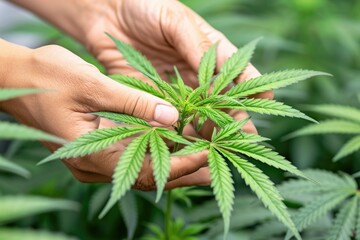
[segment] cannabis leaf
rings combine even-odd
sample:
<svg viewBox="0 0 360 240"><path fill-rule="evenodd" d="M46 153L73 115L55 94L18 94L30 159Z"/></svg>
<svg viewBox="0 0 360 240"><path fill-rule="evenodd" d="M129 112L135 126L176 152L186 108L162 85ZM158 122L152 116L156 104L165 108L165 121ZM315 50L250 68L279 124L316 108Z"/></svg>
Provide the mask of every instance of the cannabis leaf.
<svg viewBox="0 0 360 240"><path fill-rule="evenodd" d="M162 80L156 70L152 65L149 60L148 60L140 53L134 49L129 45L125 43L120 41L112 36L108 34L108 36L115 42L116 46L121 53L125 58L130 65L139 71L147 77L160 89L162 93L167 95L172 98L175 102L179 102L180 99L175 90L166 82Z"/></svg>
<svg viewBox="0 0 360 240"><path fill-rule="evenodd" d="M124 195L127 190L129 190L134 183L142 166L142 163L145 156L146 150L150 135L149 132L136 138L130 143L124 152L121 156L115 170L113 177L113 187L110 199L100 214L101 219L119 199Z"/></svg>
<svg viewBox="0 0 360 240"><path fill-rule="evenodd" d="M308 181L306 183L303 179L295 180L291 180L280 185L279 188L285 197L294 201L298 200L304 203L304 206L297 211L293 216L294 221L297 228L300 231L308 227L319 219L327 214L328 212L339 210L330 233L328 239L351 239L352 231L355 227L355 222L357 203L359 200L359 196L356 191L358 187L355 180L350 176L344 173L340 176L323 170L307 170L303 172L308 176L315 179L316 183ZM291 233L287 233L286 239L291 238Z"/></svg>
<svg viewBox="0 0 360 240"><path fill-rule="evenodd" d="M269 209L298 237L300 238L294 225L278 191L274 185L262 171L248 161L239 157L236 153L241 153L270 165L293 173L299 176L306 176L289 162L279 155L266 147L252 143L241 142L241 139L246 138L246 135L239 134L241 127L246 123L246 119L242 121L234 122L224 126L219 132L214 131L211 142L200 140L173 154L175 155L188 154L209 149L209 165L213 189L215 196L218 201L219 207L224 219L224 225L225 233L227 233L229 226L229 220L233 202L233 193L225 192L221 192L218 186L225 185L227 189L233 189L231 182L227 179L231 179L231 175L226 164L219 165L226 159L230 161L237 169L245 181Z"/></svg>
<svg viewBox="0 0 360 240"><path fill-rule="evenodd" d="M360 110L353 107L330 104L311 106L306 107L307 110L312 111L334 117L338 119L333 119L321 121L319 124L314 125L310 125L300 129L288 135L286 138L290 138L308 135L319 134L329 134L333 133L340 134L356 134L347 142L343 146L334 157L333 160L336 161L349 155L360 149Z"/></svg>
<svg viewBox="0 0 360 240"><path fill-rule="evenodd" d="M244 97L255 94L284 87L298 82L307 79L311 77L325 75L329 76L329 74L321 72L316 71L302 70L286 70L284 71L274 72L269 74L265 74L261 76L255 78L250 81L244 81L240 83L228 91L225 95L239 98L240 97Z"/></svg>
<svg viewBox="0 0 360 240"><path fill-rule="evenodd" d="M158 97L162 98L166 97L163 94L150 85L146 83L145 82L130 76L115 74L117 75L110 75L111 78L116 81L120 83L139 90L146 92Z"/></svg>
<svg viewBox="0 0 360 240"><path fill-rule="evenodd" d="M83 135L72 142L64 145L64 146L48 157L42 160L39 164L41 164L60 158L70 158L81 157L101 150L123 139L148 129L143 127L135 127L131 128L125 127L115 127L113 128L109 128L99 129L91 132L87 134Z"/></svg>
<svg viewBox="0 0 360 240"><path fill-rule="evenodd" d="M214 194L219 206L221 212L223 216L224 222L225 236L227 235L229 227L231 213L234 201L234 190L232 176L229 168L226 163L224 158L212 147L210 147L208 156L209 166L211 177L211 186L213 189Z"/></svg>
<svg viewBox="0 0 360 240"><path fill-rule="evenodd" d="M216 61L216 54L217 44L213 44L203 56L200 63L198 71L198 75L199 85L201 86L209 82L213 76L215 71Z"/></svg>
<svg viewBox="0 0 360 240"><path fill-rule="evenodd" d="M219 108L223 108L236 109L247 111L255 112L263 114L276 115L290 117L302 118L314 122L318 122L303 113L289 106L277 101L273 100L257 98L258 99L244 99L237 102L227 103L222 105L220 104L215 107Z"/></svg>
<svg viewBox="0 0 360 240"><path fill-rule="evenodd" d="M241 74L247 65L248 65L256 46L260 39L261 38L254 40L238 50L237 52L232 55L229 59L225 61L220 70L220 74L214 82L212 93L212 95L216 95L220 93L228 84Z"/></svg>
<svg viewBox="0 0 360 240"><path fill-rule="evenodd" d="M278 217L278 219L286 225L298 239L302 239L301 238L293 222L290 217L289 213L287 212L285 204L282 202L282 198L277 190L274 185L264 173L254 165L247 161L239 157L234 154L228 152L221 149L221 153L231 161L231 162L237 169L246 183L256 194L263 203L267 207Z"/></svg>
<svg viewBox="0 0 360 240"><path fill-rule="evenodd" d="M146 127L151 127L151 125L147 122L144 120L131 116L124 114L115 113L107 112L96 112L93 114L100 116L114 121L120 123L124 123L128 124L141 126Z"/></svg>
<svg viewBox="0 0 360 240"><path fill-rule="evenodd" d="M156 198L156 202L160 201L161 196L169 175L170 169L170 163L169 159L170 157L170 153L168 148L165 143L156 131L153 131L150 136L150 148L151 156L154 172L154 177L156 181L157 189L158 192Z"/></svg>
<svg viewBox="0 0 360 240"><path fill-rule="evenodd" d="M327 239L331 240L346 239L350 239L353 233L352 232L355 226L356 214L357 206L358 202L358 198L355 197L349 201L348 202L344 207L343 206L337 215L337 216L335 220L334 225L331 230Z"/></svg>

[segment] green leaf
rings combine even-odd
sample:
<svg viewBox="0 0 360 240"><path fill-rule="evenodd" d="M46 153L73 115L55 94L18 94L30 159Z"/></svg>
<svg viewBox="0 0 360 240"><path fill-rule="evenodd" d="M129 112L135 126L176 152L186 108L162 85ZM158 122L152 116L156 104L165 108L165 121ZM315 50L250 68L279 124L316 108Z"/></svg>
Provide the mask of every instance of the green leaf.
<svg viewBox="0 0 360 240"><path fill-rule="evenodd" d="M351 189L356 190L358 187L356 183L352 177L347 174L342 173L340 176L329 171L317 169L309 169L303 171L305 175L314 180L318 183L325 186L325 185L332 186L335 188ZM350 182L349 179L353 179Z"/></svg>
<svg viewBox="0 0 360 240"><path fill-rule="evenodd" d="M206 84L204 85L199 87L195 89L191 92L187 98L187 102L191 103L192 104L196 104L203 99L202 96L206 96L208 92L209 86L211 84Z"/></svg>
<svg viewBox="0 0 360 240"><path fill-rule="evenodd" d="M358 206L356 212L357 215L356 216L357 220L356 218L356 225L355 238L356 240L360 240L360 198L358 195L358 204L357 204Z"/></svg>
<svg viewBox="0 0 360 240"><path fill-rule="evenodd" d="M18 97L26 95L34 94L44 92L49 90L40 89L28 88L20 88L18 89L0 89L0 101L7 100Z"/></svg>
<svg viewBox="0 0 360 240"><path fill-rule="evenodd" d="M233 208L234 198L234 189L232 177L230 170L226 163L225 159L212 147L210 147L208 157L209 166L211 179L211 186L213 189L213 191L224 220L224 235L226 236L229 230L231 212Z"/></svg>
<svg viewBox="0 0 360 240"><path fill-rule="evenodd" d="M255 112L263 114L276 115L287 117L292 117L305 119L317 123L317 121L309 117L300 111L282 103L274 100L259 98L250 98L241 100L236 104L220 105L216 107L224 108L237 109L247 111Z"/></svg>
<svg viewBox="0 0 360 240"><path fill-rule="evenodd" d="M346 143L344 145L339 151L336 155L333 160L336 161L351 154L360 149L360 135L358 136L356 136L351 139Z"/></svg>
<svg viewBox="0 0 360 240"><path fill-rule="evenodd" d="M158 202L159 201L161 197L166 183L170 173L170 153L168 148L166 144L158 134L156 131L152 131L151 135L150 136L150 145L151 159L154 173L153 171L154 177L156 182L157 190L156 202Z"/></svg>
<svg viewBox="0 0 360 240"><path fill-rule="evenodd" d="M302 136L317 134L328 134L332 133L345 134L356 134L360 133L360 124L357 124L352 122L341 120L325 120L327 121L322 121L317 124L307 126L287 135L285 138L287 139Z"/></svg>
<svg viewBox="0 0 360 240"><path fill-rule="evenodd" d="M213 44L203 56L200 62L200 64L198 70L198 75L199 85L201 86L209 82L214 74L215 70L216 62L216 56L217 44Z"/></svg>
<svg viewBox="0 0 360 240"><path fill-rule="evenodd" d="M112 207L118 200L120 200L131 187L135 182L141 169L145 155L150 135L150 131L136 138L130 143L121 156L113 174L113 184L111 196L109 201L100 214L99 218L105 217L105 215Z"/></svg>
<svg viewBox="0 0 360 240"><path fill-rule="evenodd" d="M296 226L299 231L301 231L313 223L318 219L325 215L326 213L334 208L352 194L350 191L345 191L341 190L339 191L335 191L323 194L314 198L314 200L308 203L297 212L293 217ZM288 233L286 239L290 239L291 235L292 234Z"/></svg>
<svg viewBox="0 0 360 240"><path fill-rule="evenodd" d="M200 152L205 150L209 148L211 143L205 140L196 140L198 141L194 142L180 150L172 154L173 156L177 156L191 154Z"/></svg>
<svg viewBox="0 0 360 240"><path fill-rule="evenodd" d="M129 76L123 75L119 75L115 74L117 75L110 75L109 77L116 81L120 83L128 86L151 94L158 97L163 98L164 98L164 95L156 89L150 85L141 80Z"/></svg>
<svg viewBox="0 0 360 240"><path fill-rule="evenodd" d="M65 140L62 139L58 137L48 134L36 129L28 127L13 123L4 122L0 121L0 140L5 139L5 140L10 139L10 140L14 139L21 140L38 140L54 142L59 143L65 143Z"/></svg>
<svg viewBox="0 0 360 240"><path fill-rule="evenodd" d="M148 128L140 127L136 128L124 127L115 127L113 128L107 128L99 129L95 130L83 135L71 142L66 144L51 155L39 162L38 164L42 164L59 158L63 159L68 158L82 157L98 151L102 150L115 143L123 139L143 131L148 130Z"/></svg>
<svg viewBox="0 0 360 240"><path fill-rule="evenodd" d="M22 177L26 178L30 178L31 175L29 171L22 167L6 159L1 156L0 157L0 170L16 174Z"/></svg>
<svg viewBox="0 0 360 240"><path fill-rule="evenodd" d="M196 107L195 110L206 116L215 123L219 126L223 126L228 124L234 121L233 118L226 113L220 110L211 108L209 107Z"/></svg>
<svg viewBox="0 0 360 240"><path fill-rule="evenodd" d="M336 217L335 221L327 238L327 240L351 240L352 238L353 232L352 232L354 228L356 219L356 214L358 199L357 197L353 197L346 205L342 207Z"/></svg>
<svg viewBox="0 0 360 240"><path fill-rule="evenodd" d="M119 205L121 214L127 229L127 239L134 239L135 232L138 225L138 218L139 214L138 210L137 203L134 193L130 191L119 201Z"/></svg>
<svg viewBox="0 0 360 240"><path fill-rule="evenodd" d="M182 236L192 237L199 234L208 227L206 224L196 224L194 223L187 226L186 227L181 233ZM199 238L194 237L193 240L197 240Z"/></svg>
<svg viewBox="0 0 360 240"><path fill-rule="evenodd" d="M242 73L245 68L249 63L258 42L260 38L252 41L241 48L235 53L222 65L219 76L214 82L212 93L212 95L217 95L230 83L237 77Z"/></svg>
<svg viewBox="0 0 360 240"><path fill-rule="evenodd" d="M268 148L262 145L255 144L249 143L216 143L220 146L229 150L246 155L247 156L253 158L271 166L278 168L282 170L287 171L301 177L308 178L304 174L282 156Z"/></svg>
<svg viewBox="0 0 360 240"><path fill-rule="evenodd" d="M110 185L106 185L102 187L97 189L92 195L89 202L88 219L88 220L92 220L96 214L100 211L101 207L105 204L107 199L111 192L111 187Z"/></svg>
<svg viewBox="0 0 360 240"><path fill-rule="evenodd" d="M239 100L223 95L211 95L213 96L208 96L195 104L195 105L199 107L204 106L210 105L213 108L226 108L222 106L229 106L228 108L230 108L233 106L237 106L240 104Z"/></svg>
<svg viewBox="0 0 360 240"><path fill-rule="evenodd" d="M253 164L243 159L238 156L227 151L223 149L219 149L222 155L228 159L236 168L241 175L245 182L255 193L258 197L271 212L286 226L290 229L297 239L301 239L301 238L289 214L285 205L282 201L283 200L279 192L274 185L264 173Z"/></svg>
<svg viewBox="0 0 360 240"><path fill-rule="evenodd" d="M187 92L188 92L186 88L186 86L176 66L174 66L174 70L176 75L177 88L178 87L180 94L183 100L185 100L187 97Z"/></svg>
<svg viewBox="0 0 360 240"><path fill-rule="evenodd" d="M300 179L292 180L287 181L277 187L285 198L290 199L297 201L301 196L307 195L312 198L317 194L322 194L327 192L338 191L345 191L347 190L352 191L356 191L357 188L356 183L347 181L344 176L342 177L333 173L322 170L306 170L302 172L307 176L312 179L316 182Z"/></svg>
<svg viewBox="0 0 360 240"><path fill-rule="evenodd" d="M0 239L13 240L20 240L18 239L25 240L75 240L78 238L67 236L61 233L54 233L43 230L24 229L16 228L5 228L1 227L0 230Z"/></svg>
<svg viewBox="0 0 360 240"><path fill-rule="evenodd" d="M267 141L270 139L261 136L257 134L251 134L243 132L240 132L240 133L230 136L223 140L217 142L220 144L225 143L233 144L252 143Z"/></svg>
<svg viewBox="0 0 360 240"><path fill-rule="evenodd" d="M206 115L200 114L199 113L199 117L197 122L196 123L196 131L200 131L204 123L205 123L208 118Z"/></svg>
<svg viewBox="0 0 360 240"><path fill-rule="evenodd" d="M118 49L129 64L136 69L152 80L155 79L160 79L160 78L156 70L152 65L148 59L139 52L129 45L117 39L111 35L107 34L113 41Z"/></svg>
<svg viewBox="0 0 360 240"><path fill-rule="evenodd" d="M183 137L179 135L175 132L171 130L164 128L156 128L155 130L162 136L174 142L175 142L187 145L191 144L191 142L187 140Z"/></svg>
<svg viewBox="0 0 360 240"><path fill-rule="evenodd" d="M244 81L240 83L231 89L226 93L227 96L238 97L244 97L255 94L284 87L298 82L309 78L315 76L324 75L329 76L330 74L315 71L303 70L284 70L286 71L281 71L263 75L252 79L249 81Z"/></svg>
<svg viewBox="0 0 360 240"><path fill-rule="evenodd" d="M222 140L226 141L226 140L229 136L233 135L241 130L241 129L246 123L249 119L250 118L247 118L239 121L235 121L222 127L212 140L212 142L217 142Z"/></svg>
<svg viewBox="0 0 360 240"><path fill-rule="evenodd" d="M129 124L142 126L147 127L151 127L151 125L147 122L146 121L129 115L116 113L108 112L94 112L93 114L121 123L125 123Z"/></svg>
<svg viewBox="0 0 360 240"><path fill-rule="evenodd" d="M175 102L180 102L180 98L178 96L176 92L169 84L162 80L156 70L152 65L148 59L139 52L133 48L129 45L117 39L109 34L106 34L115 42L116 46L128 63L147 77L164 93L170 96Z"/></svg>
<svg viewBox="0 0 360 240"><path fill-rule="evenodd" d="M42 197L32 196L2 196L0 199L0 224L12 222L20 218L51 211L66 210L75 211L79 209L79 205L76 203L71 201L58 199L54 199Z"/></svg>
<svg viewBox="0 0 360 240"><path fill-rule="evenodd" d="M334 117L357 122L360 123L360 110L356 108L348 106L337 105L333 104L322 104L324 105L306 106L305 109L309 111L313 111L318 113L323 114Z"/></svg>

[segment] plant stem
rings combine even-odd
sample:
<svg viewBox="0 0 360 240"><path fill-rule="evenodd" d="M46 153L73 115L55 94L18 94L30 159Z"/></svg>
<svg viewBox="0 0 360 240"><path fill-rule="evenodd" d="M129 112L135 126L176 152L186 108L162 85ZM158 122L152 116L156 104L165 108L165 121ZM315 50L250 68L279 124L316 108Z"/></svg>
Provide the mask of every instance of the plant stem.
<svg viewBox="0 0 360 240"><path fill-rule="evenodd" d="M172 207L173 201L172 194L172 190L169 190L167 196L167 200L165 216L165 234L165 238L166 240L170 240L171 232L171 225L172 221L171 217L172 213Z"/></svg>
<svg viewBox="0 0 360 240"><path fill-rule="evenodd" d="M171 235L172 213L172 206L174 202L174 199L172 195L172 190L169 190L167 195L167 199L165 217L165 239L168 240L172 240L170 239ZM183 130L185 126L183 122L184 121L179 120L179 128L177 129L177 133L178 135L182 135ZM180 143L175 143L172 153L178 151Z"/></svg>

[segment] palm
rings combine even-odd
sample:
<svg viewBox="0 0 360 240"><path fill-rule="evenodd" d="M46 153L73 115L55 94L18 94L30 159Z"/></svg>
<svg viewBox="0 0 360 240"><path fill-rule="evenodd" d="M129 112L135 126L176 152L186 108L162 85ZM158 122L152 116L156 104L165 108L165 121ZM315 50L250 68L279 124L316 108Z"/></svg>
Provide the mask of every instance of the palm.
<svg viewBox="0 0 360 240"><path fill-rule="evenodd" d="M91 50L97 58L106 68L110 74L119 73L129 75L140 78L146 81L139 72L129 66L126 61L116 48L112 41L103 32L107 32L119 39L130 44L136 49L143 53L152 63L165 80L167 75L173 73L173 66L177 66L188 85L196 87L196 73L193 69L175 47L169 43L178 41L170 36L165 29L172 27L162 19L167 19L172 17L166 15L166 10L169 6L163 0L156 4L152 1L141 0L139 1L123 1L123 4L121 13L112 12L115 16L112 18L107 18L96 22L91 31L89 37L92 44ZM141 20L141 24L135 20L139 16L145 16ZM107 21L116 17L117 21ZM176 27L171 34L176 35ZM157 6L155 8L148 10L152 6ZM171 1L172 5L177 3ZM189 10L184 8L185 11Z"/></svg>

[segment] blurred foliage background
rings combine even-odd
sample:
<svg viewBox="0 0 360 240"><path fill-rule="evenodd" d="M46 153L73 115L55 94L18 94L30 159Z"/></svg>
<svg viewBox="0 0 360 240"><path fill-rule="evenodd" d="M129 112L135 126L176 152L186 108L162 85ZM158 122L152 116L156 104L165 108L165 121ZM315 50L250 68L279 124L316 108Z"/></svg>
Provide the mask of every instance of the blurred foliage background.
<svg viewBox="0 0 360 240"><path fill-rule="evenodd" d="M225 34L235 45L240 46L256 37L264 36L252 62L262 72L293 68L304 68L332 73L333 78L315 78L276 92L276 98L300 109L306 105L326 103L340 104L360 108L360 0L275 0L271 1L263 0L206 0L182 0L185 4L197 12L216 28ZM108 196L109 189L107 184L84 184L77 182L60 162L36 167L38 161L50 153L39 144L15 141L10 143L2 143L3 155L9 159L23 166L31 172L31 178L25 180L14 175L0 173L0 194L29 194L68 199L80 203L81 207L79 212L62 212L42 214L7 224L7 226L41 229L64 233L79 239L124 239L133 237L138 239L148 233L147 223L162 224L164 202L154 205L154 197L152 193L132 192L121 204L102 220L98 220L96 215ZM284 141L283 137L291 132L309 124L303 120L285 119L278 117L261 117L254 114L253 118L257 125L261 134L272 139L270 144L301 169L312 168L320 168L336 172L341 171L351 174L360 171L360 152L355 153L336 163L330 160L350 136L331 135L302 137ZM229 239L271 239L258 229L262 227L264 232L277 229L280 233L286 231L272 217L247 191L240 179L236 179L237 186L237 196L232 229ZM203 223L202 227L194 227L193 232L200 232L199 239L215 239L221 232L218 222L222 220L214 203L205 191L198 192L193 189L177 191L179 201L174 212L175 216L185 223ZM82 46L52 27L40 21L25 21L9 27L2 26L0 37L12 40L27 35L36 36L36 45L55 43L64 46L102 69ZM285 179L282 172L268 169L264 167L264 171L269 174L274 181L279 183ZM316 230L328 227L331 221L327 218L311 228ZM321 120L324 116L308 113L316 119ZM267 224L258 224L267 219ZM10 118L4 114L1 118ZM190 202L189 196L195 196ZM211 230L202 230L208 226Z"/></svg>

